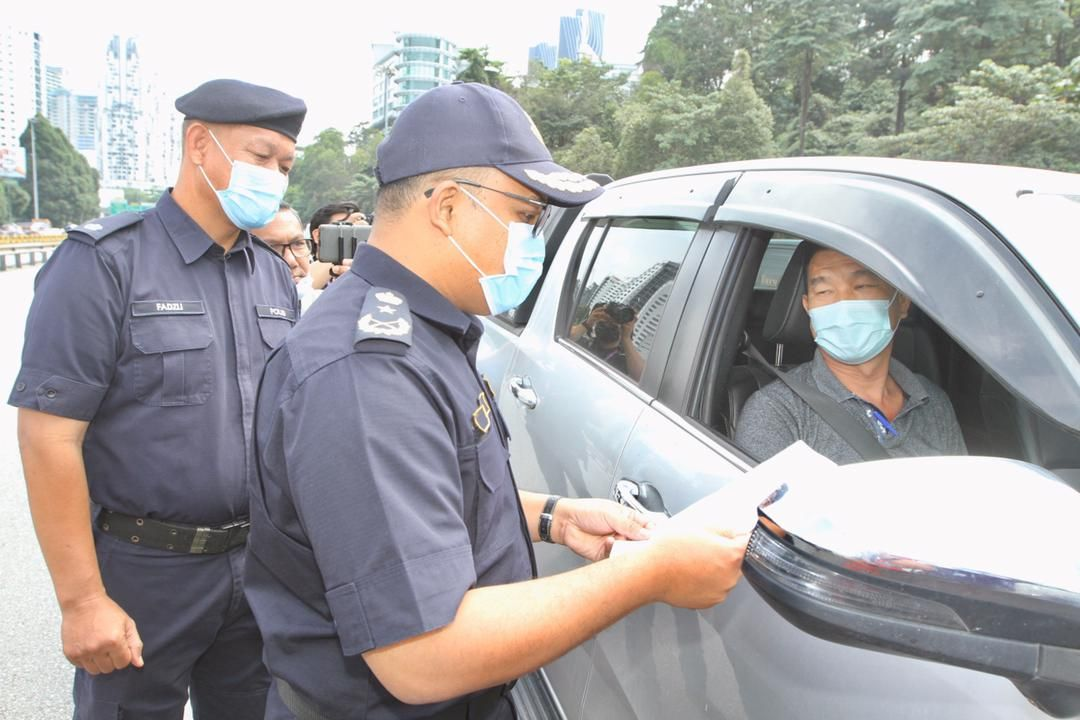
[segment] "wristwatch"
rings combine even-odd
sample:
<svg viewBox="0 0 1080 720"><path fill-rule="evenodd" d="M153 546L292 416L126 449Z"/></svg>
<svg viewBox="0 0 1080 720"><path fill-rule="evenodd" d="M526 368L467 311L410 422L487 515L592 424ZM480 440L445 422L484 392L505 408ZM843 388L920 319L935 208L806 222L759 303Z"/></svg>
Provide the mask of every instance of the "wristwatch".
<svg viewBox="0 0 1080 720"><path fill-rule="evenodd" d="M538 530L540 539L549 543L555 543L551 536L551 531L553 524L553 513L555 506L562 497L557 495L550 495L547 499L539 518L539 526Z"/></svg>

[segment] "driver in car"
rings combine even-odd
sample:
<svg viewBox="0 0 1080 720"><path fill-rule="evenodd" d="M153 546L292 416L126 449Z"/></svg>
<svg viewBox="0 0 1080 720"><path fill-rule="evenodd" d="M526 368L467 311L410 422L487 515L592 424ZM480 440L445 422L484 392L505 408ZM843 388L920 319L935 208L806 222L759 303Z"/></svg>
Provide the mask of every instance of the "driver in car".
<svg viewBox="0 0 1080 720"><path fill-rule="evenodd" d="M820 390L861 421L889 456L963 455L967 451L953 407L944 391L922 375L915 374L892 356L893 337L900 321L909 314L910 300L856 260L831 249L819 248L810 255L806 271L807 287L802 302L808 314L817 349L812 360L791 370L789 375ZM762 461L800 439L814 450L840 464L862 461L860 454L784 382L775 381L754 393L745 404L736 431L735 442Z"/></svg>

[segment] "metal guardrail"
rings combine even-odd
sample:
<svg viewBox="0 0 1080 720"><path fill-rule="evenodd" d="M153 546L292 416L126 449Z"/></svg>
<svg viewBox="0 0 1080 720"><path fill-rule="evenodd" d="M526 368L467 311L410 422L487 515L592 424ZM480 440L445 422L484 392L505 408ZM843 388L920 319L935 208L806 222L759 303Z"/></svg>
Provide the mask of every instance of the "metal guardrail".
<svg viewBox="0 0 1080 720"><path fill-rule="evenodd" d="M11 242L12 238L5 238L4 242L0 242L0 272L13 268L20 268L26 265L35 265L40 262L44 263L59 244L64 238L49 237L45 238L30 236L19 236L17 242Z"/></svg>

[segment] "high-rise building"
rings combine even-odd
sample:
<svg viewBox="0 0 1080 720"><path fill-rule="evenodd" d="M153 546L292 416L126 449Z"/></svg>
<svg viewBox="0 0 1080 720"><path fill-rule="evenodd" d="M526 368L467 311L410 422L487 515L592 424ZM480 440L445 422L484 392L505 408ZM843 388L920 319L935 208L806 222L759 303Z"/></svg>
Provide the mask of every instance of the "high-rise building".
<svg viewBox="0 0 1080 720"><path fill-rule="evenodd" d="M538 62L548 69L554 69L557 65L558 60L557 55L557 49L555 45L548 43L540 43L529 48L529 63Z"/></svg>
<svg viewBox="0 0 1080 720"><path fill-rule="evenodd" d="M137 128L141 121L142 99L142 90L140 82L140 61L136 41L133 37L122 42L120 36L113 36L107 49L106 60L106 73L101 110L101 182L102 186L131 187L140 179L140 134Z"/></svg>
<svg viewBox="0 0 1080 720"><path fill-rule="evenodd" d="M38 33L9 26L0 26L0 175L17 176L25 171L24 153L18 140L27 127L27 122L38 113L45 115L44 76L41 60L41 40Z"/></svg>
<svg viewBox="0 0 1080 720"><path fill-rule="evenodd" d="M152 73L143 66L136 39L114 36L107 48L104 90L99 102L99 169L102 187L151 189L164 187L174 178L180 155L180 122ZM89 110L90 104L88 100L84 105Z"/></svg>
<svg viewBox="0 0 1080 720"><path fill-rule="evenodd" d="M375 61L373 68L372 125L376 127L390 127L401 110L427 90L453 82L458 72L458 50L455 44L440 36L417 33L398 33L393 44L373 44L372 48Z"/></svg>
<svg viewBox="0 0 1080 720"><path fill-rule="evenodd" d="M578 9L574 16L564 16L560 18L560 27L558 51L558 58L574 61L585 58L597 62L603 62L604 15L597 11Z"/></svg>

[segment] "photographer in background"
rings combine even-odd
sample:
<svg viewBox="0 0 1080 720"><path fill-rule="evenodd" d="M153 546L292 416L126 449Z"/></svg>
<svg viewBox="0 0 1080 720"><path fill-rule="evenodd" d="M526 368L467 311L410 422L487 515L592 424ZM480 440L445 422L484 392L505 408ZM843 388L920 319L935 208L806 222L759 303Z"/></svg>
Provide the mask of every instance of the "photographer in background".
<svg viewBox="0 0 1080 720"><path fill-rule="evenodd" d="M251 232L284 259L290 269L300 302L301 315L308 310L320 292L313 288L310 267L314 260L309 242L304 239L303 225L298 212L290 205L283 201L279 204L279 209L270 222Z"/></svg>
<svg viewBox="0 0 1080 720"><path fill-rule="evenodd" d="M318 258L319 242L319 229L321 225L330 224L367 224L367 219L357 203L350 201L326 204L316 210L311 217L309 223L309 230L312 240L312 258ZM311 262L310 274L312 281L312 285L315 290L322 290L330 282L347 270L352 261L348 258L340 266L316 261Z"/></svg>
<svg viewBox="0 0 1080 720"><path fill-rule="evenodd" d="M637 319L635 310L626 304L615 302L595 304L587 317L582 323L572 326L570 334L571 338L608 364L636 381L640 379L645 366L645 360L632 342L632 335Z"/></svg>

